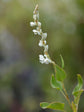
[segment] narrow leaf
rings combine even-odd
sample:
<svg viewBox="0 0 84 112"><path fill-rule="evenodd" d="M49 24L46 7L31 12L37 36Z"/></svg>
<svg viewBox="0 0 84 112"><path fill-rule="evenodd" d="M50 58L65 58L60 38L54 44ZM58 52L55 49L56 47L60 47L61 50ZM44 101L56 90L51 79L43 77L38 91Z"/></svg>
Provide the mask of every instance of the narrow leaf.
<svg viewBox="0 0 84 112"><path fill-rule="evenodd" d="M78 84L73 91L73 93L71 94L75 95L75 93L76 93L82 89L83 84L83 80L80 74L77 75L78 80Z"/></svg>
<svg viewBox="0 0 84 112"><path fill-rule="evenodd" d="M79 103L80 97L83 91L82 87L83 85L83 80L80 74L77 75L78 82L77 86L75 88L72 93L74 96L74 102L77 106Z"/></svg>
<svg viewBox="0 0 84 112"><path fill-rule="evenodd" d="M75 92L74 101L74 103L77 104L79 103L80 97L83 91L83 89L79 90L81 91Z"/></svg>
<svg viewBox="0 0 84 112"><path fill-rule="evenodd" d="M82 94L83 90L82 88L81 90L80 90L76 92L74 92L74 96L76 97Z"/></svg>
<svg viewBox="0 0 84 112"><path fill-rule="evenodd" d="M56 78L58 81L62 81L63 82L66 77L66 73L65 72L62 68L57 65L55 66L56 68Z"/></svg>
<svg viewBox="0 0 84 112"><path fill-rule="evenodd" d="M49 103L45 102L41 102L43 103L40 103L41 108L46 109L48 107Z"/></svg>
<svg viewBox="0 0 84 112"><path fill-rule="evenodd" d="M62 55L60 55L61 60L62 64L62 68L64 68L64 61Z"/></svg>
<svg viewBox="0 0 84 112"><path fill-rule="evenodd" d="M51 84L52 88L55 88L59 90L62 90L63 86L62 82L61 82L57 80L56 79L54 75L52 75L51 80Z"/></svg>
<svg viewBox="0 0 84 112"><path fill-rule="evenodd" d="M57 110L64 111L64 103L60 103L56 102L52 103L51 103L44 102L40 103L41 108L46 109L48 108L49 109Z"/></svg>

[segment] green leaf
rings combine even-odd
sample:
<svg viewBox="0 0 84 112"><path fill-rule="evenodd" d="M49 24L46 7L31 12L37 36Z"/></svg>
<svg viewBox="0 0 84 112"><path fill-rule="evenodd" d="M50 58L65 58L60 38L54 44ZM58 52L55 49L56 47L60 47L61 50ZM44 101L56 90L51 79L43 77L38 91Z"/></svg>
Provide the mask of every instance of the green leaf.
<svg viewBox="0 0 84 112"><path fill-rule="evenodd" d="M61 60L62 64L62 68L64 68L64 61L62 55L60 55Z"/></svg>
<svg viewBox="0 0 84 112"><path fill-rule="evenodd" d="M46 109L48 108L49 109L57 110L64 111L64 103L60 103L56 102L52 103L51 103L44 102L40 103L41 108Z"/></svg>
<svg viewBox="0 0 84 112"><path fill-rule="evenodd" d="M43 102L41 103L40 104L41 108L46 109L49 105L51 103Z"/></svg>
<svg viewBox="0 0 84 112"><path fill-rule="evenodd" d="M62 81L63 82L66 77L66 73L65 72L62 68L57 65L55 65L56 69L56 78L58 81Z"/></svg>
<svg viewBox="0 0 84 112"><path fill-rule="evenodd" d="M79 103L80 97L81 95L84 90L82 88L80 91L76 92L75 93L74 99L74 103L77 104Z"/></svg>
<svg viewBox="0 0 84 112"><path fill-rule="evenodd" d="M78 83L76 87L75 88L72 93L74 96L74 102L77 106L78 105L80 98L81 95L84 90L82 88L83 84L83 80L80 74L77 75L78 81Z"/></svg>
<svg viewBox="0 0 84 112"><path fill-rule="evenodd" d="M81 95L84 90L82 89L74 93L75 98L76 97L80 95Z"/></svg>
<svg viewBox="0 0 84 112"><path fill-rule="evenodd" d="M62 90L63 86L62 82L61 82L57 80L56 79L54 75L52 75L51 80L51 84L52 88L55 88L59 90Z"/></svg>
<svg viewBox="0 0 84 112"><path fill-rule="evenodd" d="M78 80L78 84L75 88L72 93L73 95L77 96L77 92L81 90L83 85L83 80L80 74L77 75Z"/></svg>

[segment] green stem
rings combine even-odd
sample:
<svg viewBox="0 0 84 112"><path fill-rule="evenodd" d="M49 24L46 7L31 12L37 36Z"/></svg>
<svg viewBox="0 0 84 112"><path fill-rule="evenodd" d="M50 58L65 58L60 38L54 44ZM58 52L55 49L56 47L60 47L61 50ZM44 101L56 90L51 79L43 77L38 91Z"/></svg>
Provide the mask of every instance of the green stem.
<svg viewBox="0 0 84 112"><path fill-rule="evenodd" d="M64 85L63 83L63 88L65 95L66 101L67 99L69 106L70 104L71 110L72 108L72 107L68 94L64 86Z"/></svg>
<svg viewBox="0 0 84 112"><path fill-rule="evenodd" d="M56 64L53 60L52 62L55 73L56 74L56 67L55 68ZM56 76L55 74L55 78Z"/></svg>

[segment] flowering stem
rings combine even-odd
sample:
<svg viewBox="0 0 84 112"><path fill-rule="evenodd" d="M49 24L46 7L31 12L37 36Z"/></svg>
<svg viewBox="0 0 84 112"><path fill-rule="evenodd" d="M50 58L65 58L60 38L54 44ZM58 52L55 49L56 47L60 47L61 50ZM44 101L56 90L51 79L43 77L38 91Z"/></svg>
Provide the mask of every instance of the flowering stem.
<svg viewBox="0 0 84 112"><path fill-rule="evenodd" d="M38 46L39 44L39 46L44 48L44 55L39 55L39 57L40 63L44 64L48 64L51 63L53 65L55 73L56 74L56 63L53 61L51 59L48 53L48 45L46 44L47 42L46 43L47 33L43 33L42 29L41 28L41 22L39 22L39 17L38 4L37 4L33 13L33 16L34 22L30 22L30 26L33 26L31 27L36 26L36 29L33 29L33 33L36 35L39 35L41 37L41 41L40 39ZM64 83L63 85L63 91L61 91L61 92L68 102L72 110L72 106L69 98L66 90L64 86ZM56 77L56 75L54 76Z"/></svg>
<svg viewBox="0 0 84 112"><path fill-rule="evenodd" d="M39 44L39 46L44 48L44 55L39 55L39 57L40 63L45 64L43 63L47 64L52 63L52 59L51 61L49 54L48 53L48 45L46 44L47 42L46 43L47 33L43 33L42 29L41 28L41 22L39 22L39 15L38 4L37 4L33 12L33 16L34 22L30 22L30 26L33 26L31 27L36 26L36 29L33 29L33 33L36 35L39 35L41 37L41 41L40 39L38 46Z"/></svg>

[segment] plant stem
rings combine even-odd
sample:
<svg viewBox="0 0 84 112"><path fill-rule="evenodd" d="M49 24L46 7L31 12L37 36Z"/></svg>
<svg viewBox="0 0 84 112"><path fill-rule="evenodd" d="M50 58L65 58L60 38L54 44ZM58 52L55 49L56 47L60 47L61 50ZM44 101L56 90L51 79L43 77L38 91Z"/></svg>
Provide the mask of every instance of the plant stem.
<svg viewBox="0 0 84 112"><path fill-rule="evenodd" d="M53 60L52 62L54 69L55 73L56 74L56 66L55 68L56 64ZM55 74L55 77L57 76Z"/></svg>
<svg viewBox="0 0 84 112"><path fill-rule="evenodd" d="M72 107L68 94L64 86L64 83L63 85L63 89L65 94L64 95L64 96L68 102L69 106L70 104L71 110L72 108Z"/></svg>

